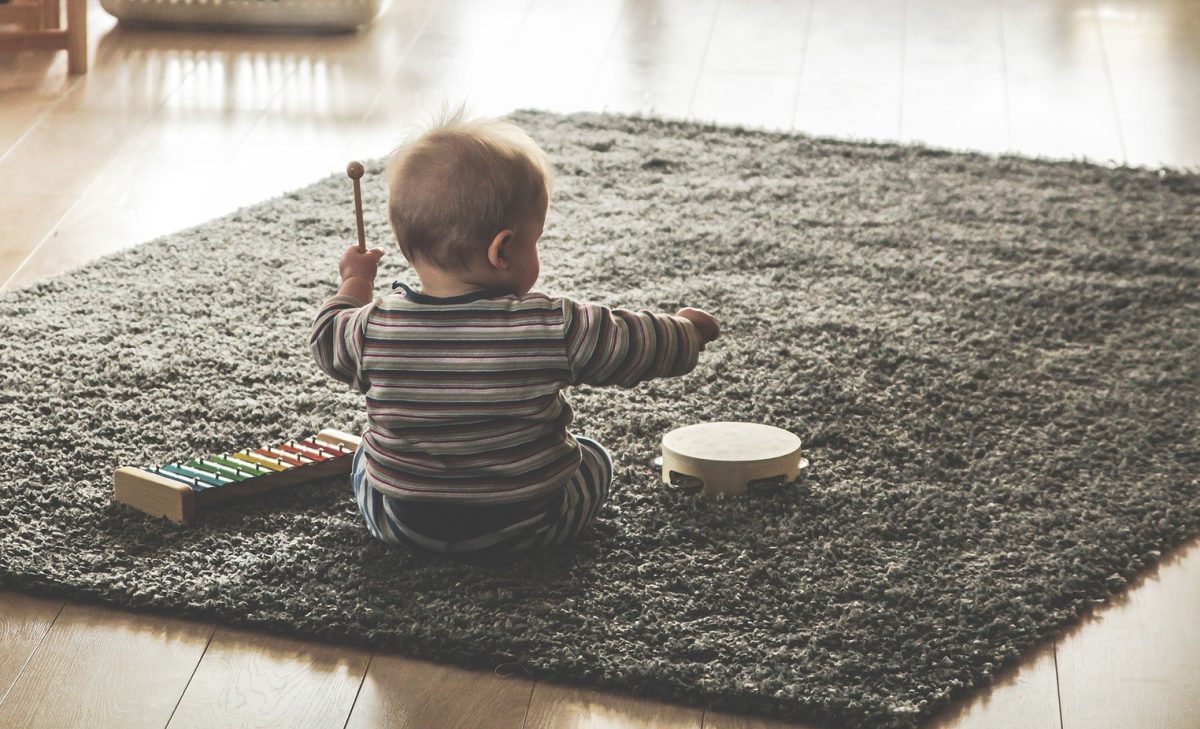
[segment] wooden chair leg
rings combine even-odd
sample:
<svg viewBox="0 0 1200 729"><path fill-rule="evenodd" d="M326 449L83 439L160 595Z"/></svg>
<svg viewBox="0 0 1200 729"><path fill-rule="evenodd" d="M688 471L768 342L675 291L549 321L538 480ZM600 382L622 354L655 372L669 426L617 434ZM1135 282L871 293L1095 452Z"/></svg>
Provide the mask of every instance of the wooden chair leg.
<svg viewBox="0 0 1200 729"><path fill-rule="evenodd" d="M42 12L41 29L46 30L60 28L60 4L59 0L42 0Z"/></svg>
<svg viewBox="0 0 1200 729"><path fill-rule="evenodd" d="M87 9L89 0L67 0L67 36L68 70L70 74L82 74L87 72L88 63Z"/></svg>

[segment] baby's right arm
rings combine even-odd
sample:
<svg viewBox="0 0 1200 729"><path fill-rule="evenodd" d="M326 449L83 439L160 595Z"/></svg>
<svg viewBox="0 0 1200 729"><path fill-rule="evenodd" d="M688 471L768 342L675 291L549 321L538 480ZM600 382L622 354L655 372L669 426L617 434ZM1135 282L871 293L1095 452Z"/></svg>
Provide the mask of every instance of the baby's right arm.
<svg viewBox="0 0 1200 729"><path fill-rule="evenodd" d="M366 386L361 373L362 350L364 338L363 330L371 305L363 306L356 297L338 293L323 303L314 320L310 334L310 349L317 364L328 375L361 391L366 391Z"/></svg>
<svg viewBox="0 0 1200 729"><path fill-rule="evenodd" d="M680 310L689 313L673 316L643 311L639 312L590 304L582 304L564 299L563 307L566 350L570 367L572 384L615 385L630 387L649 379L687 374L695 367L700 351L706 343L715 337L718 329L715 319L700 310L692 309Z"/></svg>
<svg viewBox="0 0 1200 729"><path fill-rule="evenodd" d="M365 322L370 310L370 302L378 263L384 251L377 249L359 253L357 246L351 246L344 253L338 266L342 282L337 294L323 303L314 320L310 336L310 349L319 367L333 378L351 385L360 391L366 392L367 384L361 375L361 364Z"/></svg>

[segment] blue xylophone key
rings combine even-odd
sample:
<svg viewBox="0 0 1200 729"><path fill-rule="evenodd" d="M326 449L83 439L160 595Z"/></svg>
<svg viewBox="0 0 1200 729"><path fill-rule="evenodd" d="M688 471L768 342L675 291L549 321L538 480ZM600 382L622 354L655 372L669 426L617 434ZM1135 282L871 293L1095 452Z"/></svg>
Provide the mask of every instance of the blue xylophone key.
<svg viewBox="0 0 1200 729"><path fill-rule="evenodd" d="M192 485L193 489L198 491L217 486L221 486L227 483L231 483L229 479L222 479L202 471L184 466L179 464L162 465L161 469L170 471L179 475L194 479Z"/></svg>
<svg viewBox="0 0 1200 729"><path fill-rule="evenodd" d="M156 475L176 481L191 487L195 488L195 479L166 470L162 467L154 466L145 469Z"/></svg>
<svg viewBox="0 0 1200 729"><path fill-rule="evenodd" d="M189 467L205 471L234 481L240 481L254 477L252 474L225 466L209 461L201 459L197 459L183 464Z"/></svg>

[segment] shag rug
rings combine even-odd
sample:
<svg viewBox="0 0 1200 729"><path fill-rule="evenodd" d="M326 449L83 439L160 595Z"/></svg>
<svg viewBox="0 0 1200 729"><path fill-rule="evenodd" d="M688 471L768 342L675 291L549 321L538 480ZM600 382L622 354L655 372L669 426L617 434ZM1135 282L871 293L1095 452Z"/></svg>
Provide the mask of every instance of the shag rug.
<svg viewBox="0 0 1200 729"><path fill-rule="evenodd" d="M1068 626L1171 548L1200 532L1200 178L1190 174L853 143L652 119L520 112L515 117L555 160L557 187L543 243L543 289L612 305L670 311L688 304L713 311L725 329L691 375L628 389L575 389L578 431L602 440L617 456L615 490L589 539L574 549L495 568L424 558L370 540L344 483L329 481L210 514L188 528L146 517L110 500L112 469L257 445L330 427L363 428L362 398L327 379L309 358L306 337L317 304L335 290L337 258L354 237L351 187L344 175L91 263L79 270L0 296L0 585L253 626L532 676L832 726L902 727L917 724ZM709 419L771 423L801 435L812 466L798 485L755 497L708 500L665 490L651 464L665 431ZM379 162L364 180L368 236L388 249L378 286L412 278L388 233Z"/></svg>

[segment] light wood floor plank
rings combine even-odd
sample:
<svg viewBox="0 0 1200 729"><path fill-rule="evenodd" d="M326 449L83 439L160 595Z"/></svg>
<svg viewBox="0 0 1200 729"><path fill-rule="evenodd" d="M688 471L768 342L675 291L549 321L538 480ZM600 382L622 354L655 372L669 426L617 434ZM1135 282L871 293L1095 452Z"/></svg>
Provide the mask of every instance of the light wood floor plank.
<svg viewBox="0 0 1200 729"><path fill-rule="evenodd" d="M685 119L690 113L700 73L698 68L676 65L643 64L627 58L606 61L599 71L591 98L591 106L597 110L613 113L643 113Z"/></svg>
<svg viewBox="0 0 1200 729"><path fill-rule="evenodd" d="M1054 647L1050 645L1025 658L1020 664L1000 674L993 687L978 695L965 697L923 726L930 729L1060 729ZM709 711L704 716L704 729L828 729L817 724L791 723L760 718Z"/></svg>
<svg viewBox="0 0 1200 729"><path fill-rule="evenodd" d="M168 724L168 729L209 729L213 727L243 727L247 728L302 727L309 729L343 729L366 672L370 654L363 651L221 627L217 629Z"/></svg>
<svg viewBox="0 0 1200 729"><path fill-rule="evenodd" d="M486 89L485 79L490 59L504 54L503 45L519 28L532 0L511 0L489 3L482 0L455 0L451 2L428 2L424 13L405 15L401 21L406 40L386 50L392 61L371 97L367 111L356 124L341 126L340 134L349 136L348 157L366 159L382 156L395 147L415 125L426 123L442 104L455 105L468 100L473 114L506 113L512 106L496 111L468 93L470 89Z"/></svg>
<svg viewBox="0 0 1200 729"><path fill-rule="evenodd" d="M1196 42L1200 35L1200 3L1183 0L1147 0L1136 4L1099 6L1099 23L1119 121L1130 163L1157 167L1164 165L1200 167L1200 54L1196 50Z"/></svg>
<svg viewBox="0 0 1200 729"><path fill-rule="evenodd" d="M747 716L713 711L706 711L703 720L703 729L824 729L818 725L801 722L787 722L751 716Z"/></svg>
<svg viewBox="0 0 1200 729"><path fill-rule="evenodd" d="M21 137L0 161L0 180L6 181L2 204L7 206L31 204L16 217L3 216L0 221L5 236L0 241L0 284L6 282L19 265L35 250L74 203L88 188L103 167L109 163L128 134L119 120L102 116L56 115L52 113L40 117L39 123ZM88 140L88 144L75 144L79 140ZM72 149L65 155L62 149Z"/></svg>
<svg viewBox="0 0 1200 729"><path fill-rule="evenodd" d="M689 113L719 4L718 0L668 0L654 3L630 3L621 15L596 77L596 84L591 99L591 105L613 112L647 111L683 119Z"/></svg>
<svg viewBox="0 0 1200 729"><path fill-rule="evenodd" d="M9 690L24 669L34 652L46 636L50 627L65 604L65 600L34 597L4 590L0 595L0 703L2 703Z"/></svg>
<svg viewBox="0 0 1200 729"><path fill-rule="evenodd" d="M1156 729L1194 729L1200 722L1200 541L1195 541L1167 558L1156 572L1097 612L1087 623L1058 642L1057 658L1064 729L1124 729L1128 727L1152 727Z"/></svg>
<svg viewBox="0 0 1200 729"><path fill-rule="evenodd" d="M530 10L533 0L508 0L489 2L478 0L456 0L436 6L409 51L414 71L450 65L485 71L502 57Z"/></svg>
<svg viewBox="0 0 1200 729"><path fill-rule="evenodd" d="M346 729L374 729L379 726L394 729L422 729L435 726L441 729L472 729L477 726L492 729L522 729L534 686L530 680L501 677L489 672L474 671L386 654L377 653L373 658Z"/></svg>
<svg viewBox="0 0 1200 729"><path fill-rule="evenodd" d="M901 132L902 140L924 142L957 149L971 149L997 153L1008 151L1012 145L1006 84L1004 49L999 0L928 0L907 5Z"/></svg>
<svg viewBox="0 0 1200 729"><path fill-rule="evenodd" d="M510 104L512 108L537 107L567 112L586 108L602 62L610 46L626 8L619 4L555 0L536 0L530 7L513 39L511 50L495 59L490 68L494 101Z"/></svg>
<svg viewBox="0 0 1200 729"><path fill-rule="evenodd" d="M703 710L605 692L539 682L535 685L524 729L701 729L703 721Z"/></svg>
<svg viewBox="0 0 1200 729"><path fill-rule="evenodd" d="M41 195L7 194L0 190L0 291L20 285L13 279L14 275L38 245L76 202L77 197L65 195Z"/></svg>
<svg viewBox="0 0 1200 729"><path fill-rule="evenodd" d="M719 0L660 0L650 3L632 3L621 16L610 47L604 61L618 66L676 66L699 70L705 56L715 22Z"/></svg>
<svg viewBox="0 0 1200 729"><path fill-rule="evenodd" d="M796 129L819 135L894 140L900 136L905 26L905 2L901 0L869 0L848 4L827 0L815 0L808 26L799 94L794 122Z"/></svg>
<svg viewBox="0 0 1200 729"><path fill-rule="evenodd" d="M57 217L31 215L12 220L11 224L23 227L13 239L27 241L45 238L37 254L15 273L9 268L9 287L27 285L106 254L209 220L239 206L244 198L232 198L233 191L218 187L218 175L232 160L235 151L261 112L231 112L223 115L172 111L160 113L137 134L125 140L110 162L101 169L89 187L70 204L29 208L42 212L57 211ZM5 246L0 243L0 276L4 275ZM173 164L163 165L162 159L171 159ZM0 211L6 200L0 196ZM246 195L241 187L235 192ZM55 235L46 238L52 228Z"/></svg>
<svg viewBox="0 0 1200 729"><path fill-rule="evenodd" d="M703 121L745 125L747 118L755 119L753 126L790 131L794 120L813 2L806 0L782 2L777 0L750 0L736 3L723 2L719 5L688 117Z"/></svg>
<svg viewBox="0 0 1200 729"><path fill-rule="evenodd" d="M32 126L37 118L53 100L32 95L13 94L9 95L0 93L0 106L4 107L5 113L0 116L0 160Z"/></svg>
<svg viewBox="0 0 1200 729"><path fill-rule="evenodd" d="M14 182L14 187L0 192L19 190L22 194L60 195L72 196L81 194L112 156L127 136L132 123L126 115L91 114L87 115L61 114L52 112L40 118L36 126L25 133L0 161L0 179Z"/></svg>
<svg viewBox="0 0 1200 729"><path fill-rule="evenodd" d="M786 131L792 128L799 85L799 74L706 71L701 74L690 109L689 117L700 121L739 125L746 125L747 112L752 109L750 116L756 120L751 126Z"/></svg>
<svg viewBox="0 0 1200 729"><path fill-rule="evenodd" d="M1020 664L998 675L994 685L980 694L967 697L957 702L928 724L928 729L1008 729L1015 726L1024 729L1061 729L1058 701L1058 689L1054 645L1052 644L1025 657Z"/></svg>
<svg viewBox="0 0 1200 729"><path fill-rule="evenodd" d="M819 0L739 0L735 2L723 2L719 5L703 63L703 72L758 73L797 75L803 67L805 50L813 4Z"/></svg>
<svg viewBox="0 0 1200 729"><path fill-rule="evenodd" d="M1024 153L1052 157L1083 157L1100 162L1124 160L1125 154L1113 101L1095 9L1090 1L1076 0L1048 3L1038 0L1002 0L1006 76L1010 107L1013 148Z"/></svg>
<svg viewBox="0 0 1200 729"><path fill-rule="evenodd" d="M0 726L28 729L62 729L66 727L119 727L123 729L162 729L168 721L206 647L214 627L203 623L68 603L0 706Z"/></svg>
<svg viewBox="0 0 1200 729"><path fill-rule="evenodd" d="M102 113L111 119L147 117L155 112L194 69L194 58L170 45L171 36L165 31L143 30L135 34L114 27L114 18L94 11L92 17L102 15L108 22L89 23L89 34L97 48L88 73L79 77L77 82L55 107L55 114Z"/></svg>

